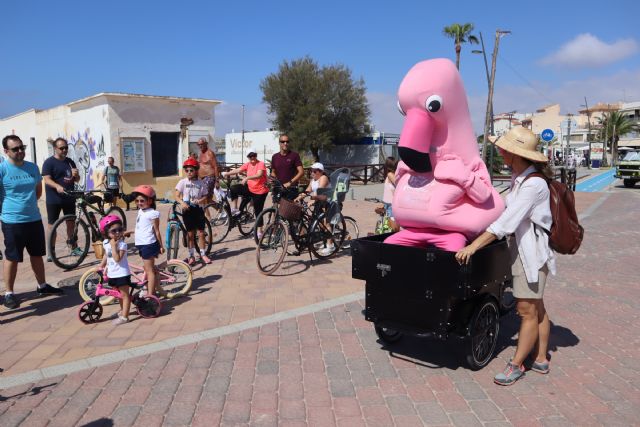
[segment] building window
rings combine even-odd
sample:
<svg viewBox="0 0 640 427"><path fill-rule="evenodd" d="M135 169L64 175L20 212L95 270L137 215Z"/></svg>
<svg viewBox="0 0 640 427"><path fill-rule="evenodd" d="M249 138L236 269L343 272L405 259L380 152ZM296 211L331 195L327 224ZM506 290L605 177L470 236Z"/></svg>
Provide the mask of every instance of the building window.
<svg viewBox="0 0 640 427"><path fill-rule="evenodd" d="M180 132L151 132L152 171L154 177L174 176L178 174L178 153Z"/></svg>

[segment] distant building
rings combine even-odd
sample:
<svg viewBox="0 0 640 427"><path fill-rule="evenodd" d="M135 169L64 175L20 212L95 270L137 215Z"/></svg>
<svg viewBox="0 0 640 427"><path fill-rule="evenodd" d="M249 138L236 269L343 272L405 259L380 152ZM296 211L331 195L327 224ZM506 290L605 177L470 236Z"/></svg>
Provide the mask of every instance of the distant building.
<svg viewBox="0 0 640 427"><path fill-rule="evenodd" d="M192 152L197 152L197 141L201 136L212 142L215 131L214 109L221 101L216 100L117 93L100 93L95 95L53 108L42 110L33 109L0 120L0 135L17 134L28 147L27 159L41 165L53 152L50 142L59 136L68 139L70 147L69 155L75 162L81 174L79 188L88 190L95 188L106 164L107 157L112 156L123 173L124 191L129 191L138 184L152 184L161 198L171 194L181 172L181 163Z"/></svg>
<svg viewBox="0 0 640 427"><path fill-rule="evenodd" d="M623 103L620 108L620 112L632 120L640 127L640 101L637 102ZM628 134L622 135L618 143L618 147L625 147L640 148L640 131L635 131Z"/></svg>

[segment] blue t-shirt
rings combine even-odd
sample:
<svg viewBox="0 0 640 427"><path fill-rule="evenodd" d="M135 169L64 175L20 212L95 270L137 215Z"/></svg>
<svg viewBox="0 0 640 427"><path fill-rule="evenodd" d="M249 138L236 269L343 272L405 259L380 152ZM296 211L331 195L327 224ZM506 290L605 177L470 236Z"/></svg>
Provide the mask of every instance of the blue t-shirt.
<svg viewBox="0 0 640 427"><path fill-rule="evenodd" d="M40 221L41 217L37 204L36 191L36 185L40 185L42 178L37 166L33 163L27 161L21 166L16 166L9 161L0 162L0 198L2 201L2 211L1 218L3 223L24 223Z"/></svg>
<svg viewBox="0 0 640 427"><path fill-rule="evenodd" d="M53 181L61 186L66 190L73 190L75 183L72 176L72 168L76 168L75 163L68 157L63 160L58 160L53 156L46 159L42 168L42 176L50 176ZM74 203L75 199L72 197L61 195L57 192L55 188L46 185L46 204L53 204Z"/></svg>

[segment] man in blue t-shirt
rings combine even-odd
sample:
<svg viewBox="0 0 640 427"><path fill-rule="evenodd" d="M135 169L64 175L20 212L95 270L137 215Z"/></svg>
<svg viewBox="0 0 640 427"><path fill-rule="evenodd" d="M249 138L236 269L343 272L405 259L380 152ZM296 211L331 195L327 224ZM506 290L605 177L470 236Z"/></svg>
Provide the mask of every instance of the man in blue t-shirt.
<svg viewBox="0 0 640 427"><path fill-rule="evenodd" d="M17 308L20 304L13 291L17 271L18 263L23 261L23 254L25 247L30 256L31 266L38 284L37 291L39 295L63 294L62 289L56 288L46 283L43 257L46 253L44 230L37 202L42 193L41 176L37 166L33 163L24 160L26 147L17 135L8 135L3 138L2 143L8 161L0 163L0 198L2 202L1 226L4 237L5 249L5 256L3 272L6 289L4 300L5 307L12 309Z"/></svg>
<svg viewBox="0 0 640 427"><path fill-rule="evenodd" d="M51 237L51 230L53 225L59 217L61 212L65 215L71 215L75 214L75 198L65 195L64 191L74 190L74 184L79 181L80 177L74 161L67 157L69 147L66 139L59 137L53 141L54 155L46 159L42 168L42 175L45 182L47 218L48 222L47 235ZM74 221L66 221L67 237L73 234ZM76 247L70 254L77 256L82 251ZM51 261L50 253L46 260ZM55 239L52 244L55 245Z"/></svg>

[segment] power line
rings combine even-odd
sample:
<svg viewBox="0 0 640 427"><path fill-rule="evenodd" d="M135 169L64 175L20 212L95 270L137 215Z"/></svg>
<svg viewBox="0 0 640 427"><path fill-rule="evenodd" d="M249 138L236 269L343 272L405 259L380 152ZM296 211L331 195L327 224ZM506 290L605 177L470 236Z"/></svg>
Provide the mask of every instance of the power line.
<svg viewBox="0 0 640 427"><path fill-rule="evenodd" d="M502 56L498 54L498 58L506 64L514 73L517 77L518 77L529 87L541 97L551 104L556 103L556 102L550 99L544 94L541 92L534 86L523 76Z"/></svg>

